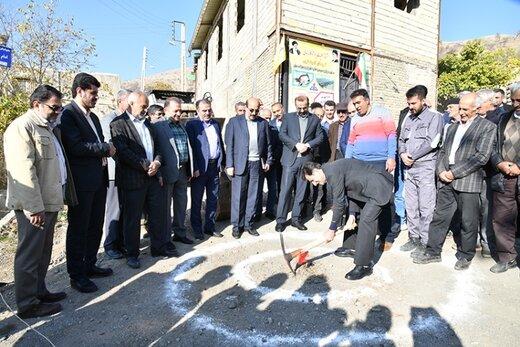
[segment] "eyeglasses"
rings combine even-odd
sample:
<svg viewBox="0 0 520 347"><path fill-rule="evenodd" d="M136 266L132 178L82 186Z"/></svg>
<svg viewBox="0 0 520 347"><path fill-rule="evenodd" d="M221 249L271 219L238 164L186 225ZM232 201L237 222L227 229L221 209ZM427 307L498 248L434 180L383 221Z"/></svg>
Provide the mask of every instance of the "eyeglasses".
<svg viewBox="0 0 520 347"><path fill-rule="evenodd" d="M50 108L53 112L57 113L63 110L63 107L60 105L54 105L42 104Z"/></svg>

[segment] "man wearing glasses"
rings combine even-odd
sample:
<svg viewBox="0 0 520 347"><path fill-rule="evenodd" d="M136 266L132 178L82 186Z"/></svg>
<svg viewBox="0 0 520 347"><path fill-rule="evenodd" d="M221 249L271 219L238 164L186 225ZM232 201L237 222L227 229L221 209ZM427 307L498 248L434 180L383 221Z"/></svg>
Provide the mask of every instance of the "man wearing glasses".
<svg viewBox="0 0 520 347"><path fill-rule="evenodd" d="M259 116L260 110L260 101L256 98L249 98L246 103L245 115L241 115L231 118L226 128L225 139L227 153L226 160L226 172L232 183L231 213L232 233L233 237L238 239L244 231L253 236L260 236L252 225L255 212L259 186L259 181L262 171L267 172L272 162L272 154L268 122Z"/></svg>
<svg viewBox="0 0 520 347"><path fill-rule="evenodd" d="M24 319L51 315L61 311L62 307L58 302L67 297L65 292L50 293L46 287L45 279L52 252L54 228L58 212L63 206L65 197L70 206L75 203L74 188L64 151L58 137L53 132L54 123L60 111L62 94L50 85L40 85L30 96L31 109L11 123L4 134L4 148L6 169L8 174L8 194L6 206L15 211L18 228L18 243L16 252L14 273L15 281L15 294L19 317Z"/></svg>

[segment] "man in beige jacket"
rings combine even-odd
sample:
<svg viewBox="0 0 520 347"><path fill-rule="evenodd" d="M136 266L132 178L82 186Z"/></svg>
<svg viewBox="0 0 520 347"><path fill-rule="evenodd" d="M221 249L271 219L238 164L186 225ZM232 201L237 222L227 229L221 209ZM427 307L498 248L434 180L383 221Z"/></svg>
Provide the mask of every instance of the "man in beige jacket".
<svg viewBox="0 0 520 347"><path fill-rule="evenodd" d="M51 293L46 289L45 278L51 257L54 228L58 212L63 207L64 195L74 191L67 168L67 163L63 148L59 139L53 132L53 124L62 108L61 102L62 94L56 89L47 85L40 85L32 94L30 98L31 109L11 123L4 134L4 150L8 181L6 206L15 211L18 227L18 242L15 260L15 293L19 317L30 318L51 315L61 311L62 307L58 302L66 297L65 292Z"/></svg>

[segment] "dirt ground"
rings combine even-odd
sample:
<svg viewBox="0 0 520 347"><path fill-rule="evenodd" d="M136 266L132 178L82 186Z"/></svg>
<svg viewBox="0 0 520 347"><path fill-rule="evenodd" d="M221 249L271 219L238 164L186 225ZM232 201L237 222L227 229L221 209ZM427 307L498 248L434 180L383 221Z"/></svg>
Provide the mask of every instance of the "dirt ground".
<svg viewBox="0 0 520 347"><path fill-rule="evenodd" d="M373 275L356 282L347 281L343 275L353 267L352 259L335 257L331 252L340 244L340 239L311 252L311 266L300 268L295 277L289 272L281 256L279 236L274 230L274 223L262 219L259 238L244 234L240 240L233 239L227 222L218 223L225 236L221 239L211 238L192 246L178 244L181 257L169 259L152 258L149 254L148 240L142 239L142 269L129 269L122 260L108 260L100 253L101 264L114 268L115 276L95 280L100 289L97 293L82 294L70 289L64 261L64 222L57 228L52 263L47 279L49 290L66 290L68 297L63 301L64 311L50 318L27 320L31 325L58 346L123 345L127 346L156 345L194 346L301 345L459 346L463 345L498 346L518 345L520 290L519 272L517 268L497 276L488 270L494 261L477 255L468 271L458 272L453 269L455 258L451 238L446 241L442 264L414 265L408 254L398 250L398 246L406 241L406 232L401 234L392 250L383 254L375 266ZM0 303L0 345L40 346L49 345L45 340L20 322ZM309 231L301 232L289 227L284 234L287 248L297 248L320 234L330 217L330 211L322 223L308 222ZM1 281L11 281L12 263L3 257ZM13 288L11 283L0 290L9 304L14 307Z"/></svg>

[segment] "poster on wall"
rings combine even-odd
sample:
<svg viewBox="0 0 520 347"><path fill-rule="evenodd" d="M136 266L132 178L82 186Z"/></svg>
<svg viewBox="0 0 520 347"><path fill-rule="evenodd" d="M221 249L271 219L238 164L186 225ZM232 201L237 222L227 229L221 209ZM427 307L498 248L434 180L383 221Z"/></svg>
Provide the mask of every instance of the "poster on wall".
<svg viewBox="0 0 520 347"><path fill-rule="evenodd" d="M317 44L302 40L289 38L289 75L288 108L289 112L295 111L294 98L300 95L306 95L309 99L310 103L315 102L323 103L328 100L333 100L337 102L339 98L339 66L340 54L339 50L319 44Z"/></svg>

